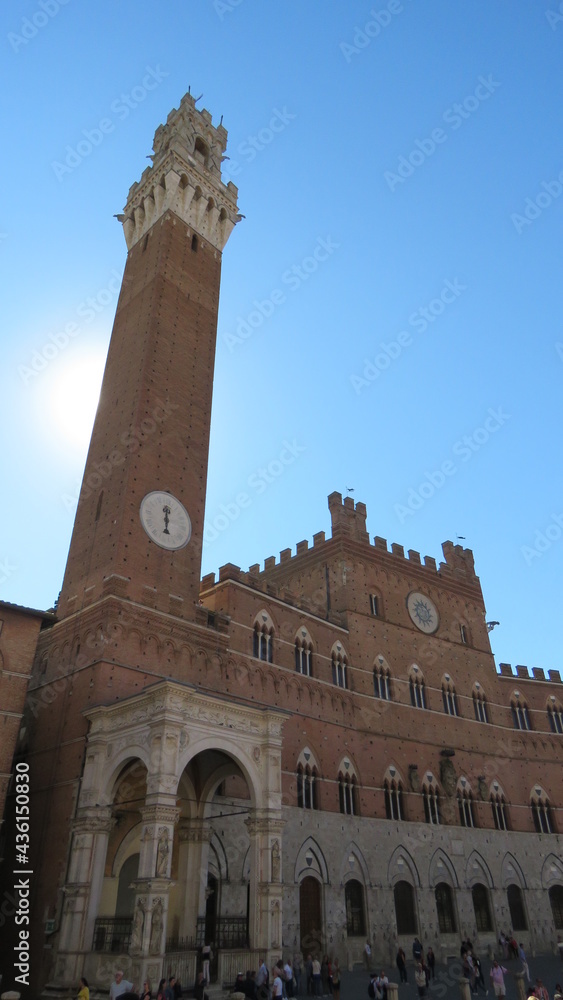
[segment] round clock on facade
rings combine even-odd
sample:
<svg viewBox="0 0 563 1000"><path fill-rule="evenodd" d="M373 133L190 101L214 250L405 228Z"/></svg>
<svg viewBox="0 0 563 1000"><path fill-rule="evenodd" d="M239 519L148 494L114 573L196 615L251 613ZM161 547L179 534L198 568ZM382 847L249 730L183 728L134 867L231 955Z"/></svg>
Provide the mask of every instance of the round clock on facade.
<svg viewBox="0 0 563 1000"><path fill-rule="evenodd" d="M433 633L437 630L439 622L438 612L432 600L425 595L419 592L411 592L407 598L407 609L410 617L414 624L422 631L427 634Z"/></svg>
<svg viewBox="0 0 563 1000"><path fill-rule="evenodd" d="M143 498L140 507L140 517L142 525L150 539L163 548L170 550L182 549L189 541L191 536L191 520L182 503L169 493L164 491L152 491Z"/></svg>

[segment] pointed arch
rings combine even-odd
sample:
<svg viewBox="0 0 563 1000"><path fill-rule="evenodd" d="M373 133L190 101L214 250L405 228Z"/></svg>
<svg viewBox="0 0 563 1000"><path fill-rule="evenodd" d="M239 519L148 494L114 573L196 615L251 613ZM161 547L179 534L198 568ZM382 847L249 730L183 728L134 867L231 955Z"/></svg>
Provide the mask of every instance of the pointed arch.
<svg viewBox="0 0 563 1000"><path fill-rule="evenodd" d="M551 730L554 734L563 734L563 703L554 695L550 695L547 700L546 705L546 709Z"/></svg>
<svg viewBox="0 0 563 1000"><path fill-rule="evenodd" d="M349 687L348 668L349 660L345 648L339 639L333 645L331 652L332 676L333 683L339 687L347 689Z"/></svg>
<svg viewBox="0 0 563 1000"><path fill-rule="evenodd" d="M451 716L459 717L459 707L455 685L454 681L449 673L445 673L442 678L441 684L443 707L445 713Z"/></svg>
<svg viewBox="0 0 563 1000"><path fill-rule="evenodd" d="M547 889L559 884L563 886L563 860L553 853L550 853L546 858L542 867L541 880L542 888Z"/></svg>
<svg viewBox="0 0 563 1000"><path fill-rule="evenodd" d="M508 852L504 855L501 867L501 884L505 890L510 884L515 883L519 884L520 888L527 889L527 883L522 868L512 853Z"/></svg>
<svg viewBox="0 0 563 1000"><path fill-rule="evenodd" d="M349 756L345 755L340 762L338 772L339 800L340 812L345 815L359 815L358 789L358 779L355 765Z"/></svg>
<svg viewBox="0 0 563 1000"><path fill-rule="evenodd" d="M425 709L428 707L426 695L424 676L419 666L414 662L409 668L408 672L409 688L412 707Z"/></svg>
<svg viewBox="0 0 563 1000"><path fill-rule="evenodd" d="M479 883L484 883L490 890L495 885L488 865L480 853L474 850L469 857L467 862L465 876L466 885L470 888Z"/></svg>
<svg viewBox="0 0 563 1000"><path fill-rule="evenodd" d="M271 663L273 662L273 643L275 631L273 619L266 608L262 608L255 616L253 626L253 656L257 659Z"/></svg>
<svg viewBox="0 0 563 1000"><path fill-rule="evenodd" d="M398 846L393 852L389 861L388 866L387 878L388 884L393 886L400 881L410 881L412 885L418 888L421 884L420 878L417 867L410 853L402 846Z"/></svg>
<svg viewBox="0 0 563 1000"><path fill-rule="evenodd" d="M350 880L362 880L364 886L370 885L370 878L367 864L363 853L354 840L349 841L342 854L339 872L339 880L342 884Z"/></svg>
<svg viewBox="0 0 563 1000"><path fill-rule="evenodd" d="M390 763L385 772L383 780L384 799L385 805L386 818L392 820L402 820L406 818L405 813L403 789L404 789L404 782L400 772L394 763Z"/></svg>
<svg viewBox="0 0 563 1000"><path fill-rule="evenodd" d="M294 870L294 880L296 884L300 883L306 876L316 876L325 886L329 882L327 862L321 847L313 837L308 837L303 843L300 848L297 855Z"/></svg>
<svg viewBox="0 0 563 1000"><path fill-rule="evenodd" d="M453 864L448 856L442 848L437 848L431 858L429 866L429 884L431 888L435 888L438 883L448 883L454 888L459 888L459 882L456 870Z"/></svg>
<svg viewBox="0 0 563 1000"><path fill-rule="evenodd" d="M391 684L391 673L389 664L381 652L375 657L373 669L374 696L383 700L390 701L392 697Z"/></svg>

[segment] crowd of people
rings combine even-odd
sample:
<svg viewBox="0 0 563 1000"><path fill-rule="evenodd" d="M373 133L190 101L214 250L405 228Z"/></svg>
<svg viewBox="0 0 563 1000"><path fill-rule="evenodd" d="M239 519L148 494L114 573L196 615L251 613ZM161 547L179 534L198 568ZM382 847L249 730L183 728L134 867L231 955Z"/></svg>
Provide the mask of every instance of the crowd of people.
<svg viewBox="0 0 563 1000"><path fill-rule="evenodd" d="M330 997L334 1000L340 1000L341 972L338 960L325 954L321 959L318 954L308 954L304 961L298 953L294 958L280 959L269 970L264 959L260 960L258 969L238 973L231 992L242 994L246 1000L291 1000L295 997ZM563 991L560 983L556 983L552 996L539 977L532 983L526 953L522 943L518 943L510 931L506 936L502 931L499 937L500 961L494 958L486 980L482 965L470 939L462 941L460 949L462 972L473 995L494 993L495 1000L505 998L507 969L501 962L516 959L522 964L516 972L521 974L525 983L527 1000L563 1000ZM134 984L125 979L123 971L118 969L109 990L109 1000L182 1000L184 990L173 974L160 980L155 992L147 980L138 992ZM434 951L430 946L426 952L419 938L415 936L412 946L412 958L414 965L414 983L420 1000L428 995L436 976ZM388 1000L389 979L385 971L371 971L371 945L367 940L364 950L364 961L370 972L367 990L370 1000ZM210 953L202 956L202 970L198 972L193 988L186 991L197 1000L209 1000L206 988L209 983ZM406 952L399 946L396 956L396 963L401 983L409 984ZM90 1000L88 981L81 977L77 1000Z"/></svg>

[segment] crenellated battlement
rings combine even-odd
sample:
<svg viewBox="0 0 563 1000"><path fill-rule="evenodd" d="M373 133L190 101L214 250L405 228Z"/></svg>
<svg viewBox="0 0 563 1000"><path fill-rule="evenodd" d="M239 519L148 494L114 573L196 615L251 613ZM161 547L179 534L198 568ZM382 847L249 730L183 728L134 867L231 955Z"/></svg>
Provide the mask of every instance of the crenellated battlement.
<svg viewBox="0 0 563 1000"><path fill-rule="evenodd" d="M542 667L531 667L532 672L530 675L530 668L525 665L516 665L513 670L512 664L502 663L498 663L498 675L502 678L507 678L533 680L544 682L548 682L563 683L559 670L551 669L547 671L548 677Z"/></svg>
<svg viewBox="0 0 563 1000"><path fill-rule="evenodd" d="M418 551L409 549L406 554L403 545L392 542L389 548L387 539L375 535L372 543L366 528L367 508L363 502L355 502L350 496L343 499L340 493L334 492L328 496L328 504L331 515L331 537L327 541L324 530L314 534L312 548L307 539L297 542L294 555L290 547L281 550L278 560L273 554L265 558L262 570L258 562L249 567L248 575L252 580L260 581L282 566L286 569L289 564L299 564L303 559L320 550L332 541L345 539L362 544L380 553L398 559L430 574L477 584L478 580L474 568L473 552L448 540L441 544L445 561L437 565L435 557L425 555L422 559ZM231 563L219 569L219 580L224 579L222 574L233 572Z"/></svg>
<svg viewBox="0 0 563 1000"><path fill-rule="evenodd" d="M226 186L221 179L221 167L227 143L227 132L221 123L214 128L210 112L196 109L194 98L189 92L182 98L179 108L171 111L165 124L158 127L154 136L152 164L144 170L140 180L131 186L124 212L117 218L122 222L128 249L132 248L167 211L171 211L221 252L239 218L237 204L238 190L231 180Z"/></svg>

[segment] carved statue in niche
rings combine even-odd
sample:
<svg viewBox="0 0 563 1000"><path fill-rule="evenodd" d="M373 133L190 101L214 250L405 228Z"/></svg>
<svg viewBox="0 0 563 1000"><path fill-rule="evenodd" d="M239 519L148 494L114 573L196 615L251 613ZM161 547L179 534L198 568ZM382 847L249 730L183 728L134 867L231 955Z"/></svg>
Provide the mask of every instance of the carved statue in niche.
<svg viewBox="0 0 563 1000"><path fill-rule="evenodd" d="M166 828L162 828L160 834L158 842L156 864L156 876L165 878L168 874L168 862L170 850L169 845L169 833Z"/></svg>
<svg viewBox="0 0 563 1000"><path fill-rule="evenodd" d="M150 954L159 954L161 950L161 946L163 923L163 910L161 900L157 899L152 912L150 943Z"/></svg>
<svg viewBox="0 0 563 1000"><path fill-rule="evenodd" d="M132 927L130 949L131 952L137 952L141 950L142 946L143 935L145 916L142 901L139 901L135 909Z"/></svg>
<svg viewBox="0 0 563 1000"><path fill-rule="evenodd" d="M273 843L271 849L271 878L272 882L277 883L281 881L281 868L280 849L278 840L276 839Z"/></svg>

